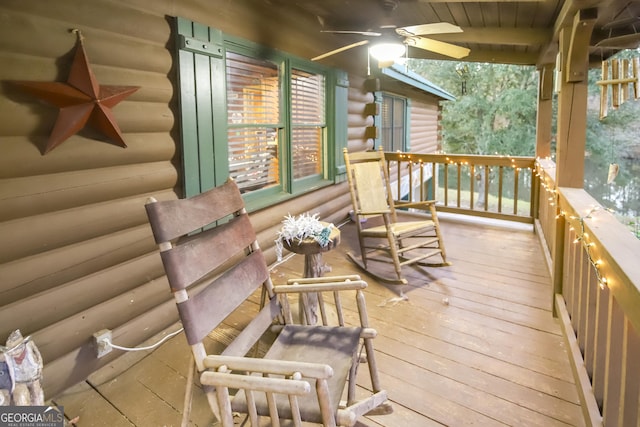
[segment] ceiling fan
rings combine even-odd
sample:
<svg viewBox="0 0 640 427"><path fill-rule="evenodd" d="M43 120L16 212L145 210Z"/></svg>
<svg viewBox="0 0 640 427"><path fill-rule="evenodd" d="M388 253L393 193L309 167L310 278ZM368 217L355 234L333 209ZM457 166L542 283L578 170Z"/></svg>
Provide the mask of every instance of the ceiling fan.
<svg viewBox="0 0 640 427"><path fill-rule="evenodd" d="M371 43L370 53L377 58L381 67L388 66L405 53L408 46L433 52L456 59L465 58L471 51L467 48L425 37L423 36L448 33L455 33L464 31L459 27L446 22L438 22L440 23L423 24L401 27L393 25L382 25L376 30L324 30L320 32L339 34L355 34L367 37L379 37L378 41L373 41L368 39L359 41L322 54L311 59L316 61L353 48ZM383 6L387 12L393 11L398 6L398 0L382 0ZM375 50L381 52L376 55Z"/></svg>

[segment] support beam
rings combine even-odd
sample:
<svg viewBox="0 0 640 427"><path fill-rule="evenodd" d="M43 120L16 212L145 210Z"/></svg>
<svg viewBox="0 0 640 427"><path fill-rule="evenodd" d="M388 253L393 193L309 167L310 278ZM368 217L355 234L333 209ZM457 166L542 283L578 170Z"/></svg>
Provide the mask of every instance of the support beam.
<svg viewBox="0 0 640 427"><path fill-rule="evenodd" d="M586 126L588 86L586 80L571 82L565 78L561 78L558 99L556 165L556 186L563 187L584 188L584 163L586 136ZM569 50L572 40L572 34L571 27L561 30L559 38L561 58L560 71L562 75L566 75L566 70L573 67L566 62L571 60ZM580 42L588 44L588 40L582 39L573 42ZM573 69L577 68L574 64Z"/></svg>
<svg viewBox="0 0 640 427"><path fill-rule="evenodd" d="M592 33L597 17L597 8L587 9L579 10L574 16L567 59L567 66L563 76L570 82L574 82L586 80L588 75L589 45Z"/></svg>

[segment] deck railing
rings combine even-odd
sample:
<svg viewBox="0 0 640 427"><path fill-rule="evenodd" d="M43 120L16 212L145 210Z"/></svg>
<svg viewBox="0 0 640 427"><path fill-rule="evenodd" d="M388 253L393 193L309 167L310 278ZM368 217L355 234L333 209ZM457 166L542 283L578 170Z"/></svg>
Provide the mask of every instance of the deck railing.
<svg viewBox="0 0 640 427"><path fill-rule="evenodd" d="M567 341L587 425L622 426L637 426L640 419L640 268L640 240L582 189L572 188L557 188L554 181L555 165L549 160L537 162L536 169L541 185L539 200L539 229L552 259L551 272L554 284L555 309L561 321Z"/></svg>
<svg viewBox="0 0 640 427"><path fill-rule="evenodd" d="M424 154L393 152L384 153L388 164L390 177L396 197L415 201L433 199L438 200L438 211L457 213L529 223L533 223L537 205L537 176L534 172L535 161L534 157L515 157L441 154Z"/></svg>
<svg viewBox="0 0 640 427"><path fill-rule="evenodd" d="M640 240L582 189L557 187L555 182L556 166L552 160L516 157L400 153L385 153L395 197L412 200L438 199L438 211L534 223L546 253L553 284L554 313L559 317L565 335L585 418L588 425L620 426L640 426L640 293Z"/></svg>

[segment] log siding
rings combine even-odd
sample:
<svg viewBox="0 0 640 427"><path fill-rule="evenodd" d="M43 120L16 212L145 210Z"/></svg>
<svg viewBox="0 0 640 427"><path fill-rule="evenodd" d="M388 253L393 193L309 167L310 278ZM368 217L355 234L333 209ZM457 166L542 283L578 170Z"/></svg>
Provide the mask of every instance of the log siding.
<svg viewBox="0 0 640 427"><path fill-rule="evenodd" d="M133 347L156 336L176 322L177 315L143 209L149 196L163 199L182 197L181 155L173 17L182 16L245 39L255 40L302 57L315 40L308 35L309 20L286 12L279 23L261 19L263 6L247 2L224 2L224 7L192 0L94 0L90 2L79 0L4 0L0 9L0 173L0 343L15 328L32 337L43 355L45 398L57 394L123 354L115 351L100 360L95 357L91 334L105 327L112 330L115 344ZM57 116L57 110L9 84L9 80L66 81L77 37L70 30L81 29L89 62L100 85L140 85L140 89L112 109L127 144L127 149L102 141L103 137L91 128L84 129L46 155L41 154ZM251 218L269 262L276 260L272 242L284 215L317 211L324 220L338 222L345 219L351 203L344 182L253 213ZM365 127L373 125L373 117L364 114L364 105L373 101L373 94L363 89L365 78L361 65L355 72L348 66L344 69L349 73L347 146L354 151L373 147L372 140L365 138ZM286 28L300 37L291 37L280 29ZM367 59L353 55L360 65ZM269 40L260 39L265 34L271 35Z"/></svg>

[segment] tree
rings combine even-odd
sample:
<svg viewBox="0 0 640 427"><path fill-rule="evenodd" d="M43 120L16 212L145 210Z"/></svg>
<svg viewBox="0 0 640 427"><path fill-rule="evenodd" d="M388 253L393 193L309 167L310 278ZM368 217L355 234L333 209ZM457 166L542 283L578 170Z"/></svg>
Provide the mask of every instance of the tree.
<svg viewBox="0 0 640 427"><path fill-rule="evenodd" d="M417 73L456 96L456 100L443 102L443 144L445 151L455 153L517 155L534 155L535 147L537 73L534 67L517 66L501 64L462 63L444 61L410 60L409 67Z"/></svg>

